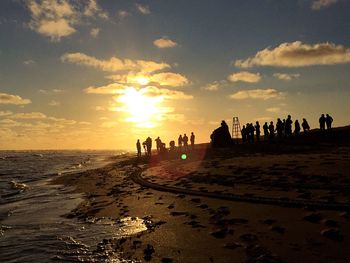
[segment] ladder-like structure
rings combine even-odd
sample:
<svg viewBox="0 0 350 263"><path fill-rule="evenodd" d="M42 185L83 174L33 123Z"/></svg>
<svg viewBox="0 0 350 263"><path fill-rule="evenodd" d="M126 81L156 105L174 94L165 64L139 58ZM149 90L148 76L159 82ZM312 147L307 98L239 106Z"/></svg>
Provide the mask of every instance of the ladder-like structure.
<svg viewBox="0 0 350 263"><path fill-rule="evenodd" d="M239 119L238 117L233 117L232 134L232 139L236 139L237 140L241 138L242 138L241 131L241 129Z"/></svg>

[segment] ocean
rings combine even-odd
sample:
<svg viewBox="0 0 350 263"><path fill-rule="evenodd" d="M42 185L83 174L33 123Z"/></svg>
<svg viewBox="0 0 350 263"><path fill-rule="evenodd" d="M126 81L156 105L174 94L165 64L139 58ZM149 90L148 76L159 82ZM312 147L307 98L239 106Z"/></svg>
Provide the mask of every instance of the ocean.
<svg viewBox="0 0 350 263"><path fill-rule="evenodd" d="M119 151L0 151L0 262L112 262L130 262L125 260L117 253L103 246L103 239L120 238L127 228L133 232L143 231L145 227L142 221L131 220L124 218L117 221L106 218L92 218L83 222L76 219L69 219L63 216L76 207L83 199L82 194L72 193L70 186L54 185L50 183L52 179L64 173L73 173L104 166L108 163L109 157L123 153Z"/></svg>

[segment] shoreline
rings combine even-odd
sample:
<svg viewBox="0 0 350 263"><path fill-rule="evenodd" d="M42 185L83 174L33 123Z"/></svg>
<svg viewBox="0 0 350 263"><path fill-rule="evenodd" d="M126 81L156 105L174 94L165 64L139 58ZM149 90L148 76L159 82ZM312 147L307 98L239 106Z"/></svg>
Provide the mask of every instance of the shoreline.
<svg viewBox="0 0 350 263"><path fill-rule="evenodd" d="M105 217L117 220L127 217L140 218L149 222L149 228L144 232L118 239L105 240L106 244L120 253L121 258L138 261L165 262L232 262L233 257L238 262L296 262L300 261L315 262L347 262L350 256L350 252L346 249L350 238L350 213L346 207L332 210L328 207L314 207L306 205L299 207L290 207L225 200L210 197L210 193L220 196L229 195L243 196L246 200L259 197L272 198L283 201L296 200L309 204L313 202L325 204L338 203L350 205L350 197L347 193L350 183L347 172L350 158L350 144L340 138L331 147L327 141L324 145L302 145L298 148L297 143L286 143L285 149L281 152L275 150L275 145L269 146L262 145L254 150L251 145L241 146L232 150L198 148L193 152L189 152L187 160L154 156L145 163L130 155L119 161L97 169L71 175L62 175L52 182L76 187L74 191L84 193L85 200L65 217L85 220L90 217L101 218ZM136 184L134 178L138 172L138 179L147 180L151 185ZM161 185L164 192L149 186ZM172 192L168 189L184 189L184 192ZM200 196L194 196L199 192L204 193Z"/></svg>

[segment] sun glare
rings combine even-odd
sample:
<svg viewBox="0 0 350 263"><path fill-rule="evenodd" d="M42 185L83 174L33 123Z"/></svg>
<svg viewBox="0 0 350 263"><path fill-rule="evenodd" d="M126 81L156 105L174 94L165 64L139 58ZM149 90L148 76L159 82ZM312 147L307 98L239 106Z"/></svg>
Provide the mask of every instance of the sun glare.
<svg viewBox="0 0 350 263"><path fill-rule="evenodd" d="M118 98L118 102L124 103L123 111L127 113L129 117L126 118L126 121L129 122L136 123L136 126L146 128L151 128L155 126L157 121L159 121L161 118L162 111L159 105L159 103L163 101L163 97L151 97L144 94L140 91L132 87L131 87L124 91L126 92Z"/></svg>
<svg viewBox="0 0 350 263"><path fill-rule="evenodd" d="M139 76L136 78L136 82L141 85L146 85L150 82L149 78L143 76Z"/></svg>

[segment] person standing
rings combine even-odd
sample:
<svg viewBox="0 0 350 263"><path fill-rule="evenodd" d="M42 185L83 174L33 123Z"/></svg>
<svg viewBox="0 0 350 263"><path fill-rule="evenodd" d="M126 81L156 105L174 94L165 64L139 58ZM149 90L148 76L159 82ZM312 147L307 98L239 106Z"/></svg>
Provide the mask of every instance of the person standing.
<svg viewBox="0 0 350 263"><path fill-rule="evenodd" d="M259 121L256 121L255 129L257 142L260 142L260 132L261 134L260 130L260 126Z"/></svg>
<svg viewBox="0 0 350 263"><path fill-rule="evenodd" d="M137 156L140 157L141 157L141 144L139 139L138 139L136 144L137 152Z"/></svg>
<svg viewBox="0 0 350 263"><path fill-rule="evenodd" d="M181 133L178 138L178 146L180 150L182 148L183 140Z"/></svg>
<svg viewBox="0 0 350 263"><path fill-rule="evenodd" d="M320 129L322 131L326 130L325 129L325 125L326 119L323 113L319 119Z"/></svg>
<svg viewBox="0 0 350 263"><path fill-rule="evenodd" d="M188 138L186 134L184 134L183 138L182 136L183 143L185 150L188 150Z"/></svg>
<svg viewBox="0 0 350 263"><path fill-rule="evenodd" d="M327 130L330 130L332 126L333 118L328 114L326 114L325 123L326 121Z"/></svg>
<svg viewBox="0 0 350 263"><path fill-rule="evenodd" d="M191 149L194 150L195 136L193 132L191 132L190 140L191 144Z"/></svg>
<svg viewBox="0 0 350 263"><path fill-rule="evenodd" d="M152 142L152 140L149 136L146 140L147 155L150 156L151 156Z"/></svg>
<svg viewBox="0 0 350 263"><path fill-rule="evenodd" d="M305 133L310 130L310 127L306 119L304 117L303 119L302 126L304 133Z"/></svg>
<svg viewBox="0 0 350 263"><path fill-rule="evenodd" d="M269 127L268 125L269 131L269 137L270 141L273 141L274 139L274 132L275 128L273 122L274 121L271 121Z"/></svg>
<svg viewBox="0 0 350 263"><path fill-rule="evenodd" d="M300 133L301 128L299 123L297 119L294 124L295 125L295 129L294 130L295 136L298 136Z"/></svg>
<svg viewBox="0 0 350 263"><path fill-rule="evenodd" d="M285 123L285 133L286 137L290 137L292 134L292 125L293 121L291 119L291 115L288 115L288 116Z"/></svg>
<svg viewBox="0 0 350 263"><path fill-rule="evenodd" d="M264 126L263 124L264 137L264 141L267 141L269 136L269 127L267 122L265 122Z"/></svg>
<svg viewBox="0 0 350 263"><path fill-rule="evenodd" d="M158 154L159 153L161 148L161 144L162 144L160 137L158 136L155 140L156 142L156 146Z"/></svg>

